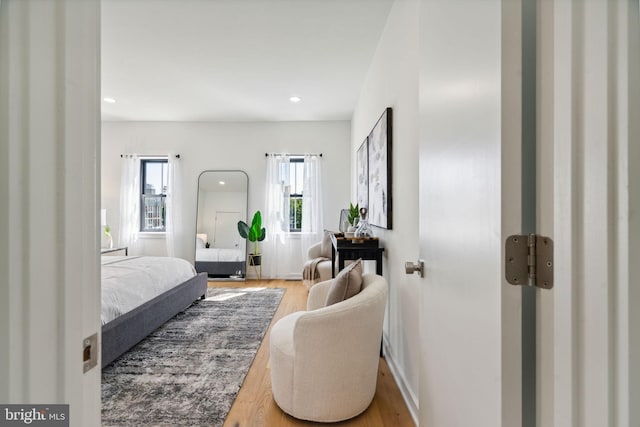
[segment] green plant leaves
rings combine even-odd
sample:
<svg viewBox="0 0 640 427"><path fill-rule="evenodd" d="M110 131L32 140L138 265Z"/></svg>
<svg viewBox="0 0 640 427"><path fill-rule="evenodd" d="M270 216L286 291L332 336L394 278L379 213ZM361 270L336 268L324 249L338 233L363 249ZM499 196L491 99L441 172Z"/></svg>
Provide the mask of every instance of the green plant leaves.
<svg viewBox="0 0 640 427"><path fill-rule="evenodd" d="M354 225L354 220L359 217L359 207L357 203L355 206L351 203L350 202L349 211L348 220L351 225Z"/></svg>
<svg viewBox="0 0 640 427"><path fill-rule="evenodd" d="M243 221L239 221L237 225L238 230L241 237L247 239L249 234L249 226Z"/></svg>
<svg viewBox="0 0 640 427"><path fill-rule="evenodd" d="M252 224L251 228L253 229L260 230L262 227L262 220L261 213L258 209L254 215L252 220Z"/></svg>
<svg viewBox="0 0 640 427"><path fill-rule="evenodd" d="M261 212L257 211L253 217L252 222L250 227L243 221L239 221L237 225L239 233L243 238L247 239L252 242L261 241L265 240L266 234L266 229L262 225L262 219Z"/></svg>

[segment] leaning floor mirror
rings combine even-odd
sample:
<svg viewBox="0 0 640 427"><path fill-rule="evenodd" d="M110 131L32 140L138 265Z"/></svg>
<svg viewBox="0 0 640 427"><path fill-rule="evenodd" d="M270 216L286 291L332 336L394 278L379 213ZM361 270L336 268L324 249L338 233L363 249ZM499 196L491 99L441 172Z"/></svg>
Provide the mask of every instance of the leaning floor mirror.
<svg viewBox="0 0 640 427"><path fill-rule="evenodd" d="M223 171L209 170L201 173L198 180L197 216L196 220L195 251L195 267L198 272L207 272L209 279L238 280L244 280L246 273L246 241L238 234L237 223L241 220L246 221L248 197L248 175L243 171Z"/></svg>

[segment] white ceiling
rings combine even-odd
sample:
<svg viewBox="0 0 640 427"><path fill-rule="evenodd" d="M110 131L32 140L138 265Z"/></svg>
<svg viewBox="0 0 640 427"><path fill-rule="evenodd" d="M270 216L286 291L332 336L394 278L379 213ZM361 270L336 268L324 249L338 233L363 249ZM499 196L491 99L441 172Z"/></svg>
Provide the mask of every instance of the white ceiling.
<svg viewBox="0 0 640 427"><path fill-rule="evenodd" d="M115 98L116 104L102 103L102 120L183 121L251 121L350 120L365 75L384 27L393 0L102 0L102 96ZM303 100L295 105L288 100L291 95L300 96Z"/></svg>

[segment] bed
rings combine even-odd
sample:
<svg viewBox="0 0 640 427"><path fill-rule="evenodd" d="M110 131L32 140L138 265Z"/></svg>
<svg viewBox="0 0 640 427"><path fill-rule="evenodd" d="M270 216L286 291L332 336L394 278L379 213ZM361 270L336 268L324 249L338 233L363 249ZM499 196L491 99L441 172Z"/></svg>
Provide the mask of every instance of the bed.
<svg viewBox="0 0 640 427"><path fill-rule="evenodd" d="M142 257L102 256L102 306L101 310L102 332L102 367L106 366L132 347L161 325L186 308L199 298L204 298L207 286L207 274L197 274L193 266L186 261L178 258L158 257Z"/></svg>
<svg viewBox="0 0 640 427"><path fill-rule="evenodd" d="M245 265L244 250L236 248L214 248L196 247L195 266L196 271L207 273L209 277L216 278L229 277L233 276L244 277Z"/></svg>

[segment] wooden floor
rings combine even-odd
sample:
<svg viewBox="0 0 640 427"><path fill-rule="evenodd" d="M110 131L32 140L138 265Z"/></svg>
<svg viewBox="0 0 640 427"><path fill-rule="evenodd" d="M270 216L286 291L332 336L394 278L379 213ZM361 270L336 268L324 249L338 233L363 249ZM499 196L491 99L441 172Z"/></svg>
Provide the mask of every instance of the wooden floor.
<svg viewBox="0 0 640 427"><path fill-rule="evenodd" d="M321 423L316 423L298 420L284 413L274 402L271 391L269 360L269 336L270 326L234 403L226 419L224 427L274 427L328 425ZM332 424L342 426L363 426L380 427L399 426L403 427L415 425L385 361L382 357L379 366L376 394L369 408L362 414L350 420ZM209 282L209 287L262 287L285 288L286 292L272 321L271 325L286 314L306 309L307 289L300 281L271 280L267 281L250 280L245 282Z"/></svg>

